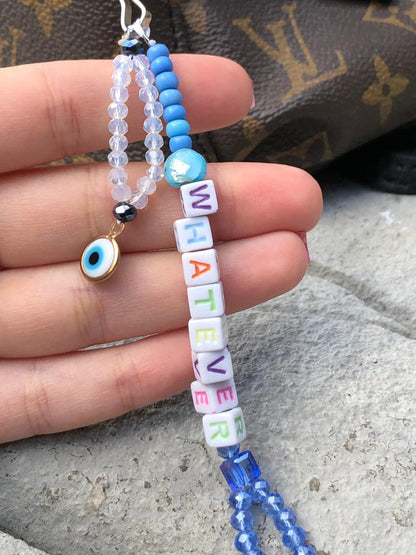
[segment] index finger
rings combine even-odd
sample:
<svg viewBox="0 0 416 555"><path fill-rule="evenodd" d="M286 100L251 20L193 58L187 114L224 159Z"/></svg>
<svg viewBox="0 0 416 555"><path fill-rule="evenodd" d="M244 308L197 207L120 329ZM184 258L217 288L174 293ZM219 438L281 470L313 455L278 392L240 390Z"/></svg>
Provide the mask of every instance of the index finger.
<svg viewBox="0 0 416 555"><path fill-rule="evenodd" d="M0 142L2 149L0 172L6 172L49 162L74 154L107 148L109 135L107 107L110 102L109 91L112 86L111 78L113 66L110 60L87 60L44 63L0 69L0 101L3 124L0 128ZM243 67L227 59L213 56L184 54L173 56L175 71L178 75L192 132L196 133L230 125L243 117L251 106L253 94L251 82ZM144 120L143 105L139 99L137 86L134 82L129 87L130 97L128 101L129 141L136 141L145 137L142 125Z"/></svg>

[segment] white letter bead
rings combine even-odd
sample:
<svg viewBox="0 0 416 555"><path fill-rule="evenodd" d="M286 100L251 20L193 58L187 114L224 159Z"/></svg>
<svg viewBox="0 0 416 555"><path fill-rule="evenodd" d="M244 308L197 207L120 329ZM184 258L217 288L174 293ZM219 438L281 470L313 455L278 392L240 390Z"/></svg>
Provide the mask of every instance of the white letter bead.
<svg viewBox="0 0 416 555"><path fill-rule="evenodd" d="M180 195L182 204L183 212L186 217L202 216L205 215L212 214L218 211L218 204L214 184L212 180L205 180L180 186Z"/></svg>
<svg viewBox="0 0 416 555"><path fill-rule="evenodd" d="M237 444L245 439L246 435L246 430L242 411L240 407L236 407L229 411L215 414L207 414L203 416L203 426L206 440L209 446L214 447L225 447Z"/></svg>
<svg viewBox="0 0 416 555"><path fill-rule="evenodd" d="M189 287L187 290L190 313L192 318L199 319L214 317L223 315L225 312L225 305L222 285L220 281L219 283L204 285L193 287Z"/></svg>
<svg viewBox="0 0 416 555"><path fill-rule="evenodd" d="M186 253L182 254L182 261L185 281L188 286L198 286L218 282L220 277L217 257L215 249L208 249L208 250Z"/></svg>
<svg viewBox="0 0 416 555"><path fill-rule="evenodd" d="M197 412L206 414L223 412L236 407L238 404L237 394L234 381L233 379L224 382L209 384L203 384L198 381L191 382L191 391L195 409Z"/></svg>
<svg viewBox="0 0 416 555"><path fill-rule="evenodd" d="M190 319L188 325L190 342L192 350L196 352L217 351L224 349L228 342L228 333L226 319L224 315L219 317L200 319Z"/></svg>
<svg viewBox="0 0 416 555"><path fill-rule="evenodd" d="M197 352L192 352L192 358L195 378L204 384L209 384L228 380L233 377L233 370L231 354L228 347L220 351L195 353Z"/></svg>
<svg viewBox="0 0 416 555"><path fill-rule="evenodd" d="M196 251L202 249L207 249L212 247L213 243L212 235L209 220L205 215L197 218L187 218L174 221L174 230L178 252L187 252Z"/></svg>

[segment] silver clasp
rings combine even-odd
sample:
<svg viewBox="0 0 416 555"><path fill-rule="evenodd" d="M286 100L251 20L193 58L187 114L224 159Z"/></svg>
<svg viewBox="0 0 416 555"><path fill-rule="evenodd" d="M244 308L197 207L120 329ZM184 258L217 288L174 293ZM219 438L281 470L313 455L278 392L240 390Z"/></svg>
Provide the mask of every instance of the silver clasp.
<svg viewBox="0 0 416 555"><path fill-rule="evenodd" d="M121 12L120 23L124 32L128 31L129 28L135 31L140 36L146 39L149 35L149 27L152 17L150 12L146 8L143 3L138 0L119 0L121 5ZM133 22L133 4L139 8L140 12L139 18Z"/></svg>

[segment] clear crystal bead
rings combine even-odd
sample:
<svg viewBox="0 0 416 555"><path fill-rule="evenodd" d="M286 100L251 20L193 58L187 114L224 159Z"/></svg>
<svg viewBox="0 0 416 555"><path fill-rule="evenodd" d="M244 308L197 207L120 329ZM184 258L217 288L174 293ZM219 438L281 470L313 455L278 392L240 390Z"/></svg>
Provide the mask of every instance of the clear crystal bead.
<svg viewBox="0 0 416 555"><path fill-rule="evenodd" d="M115 150L124 150L128 147L128 142L127 138L123 135L115 135L110 138L109 143L110 149Z"/></svg>
<svg viewBox="0 0 416 555"><path fill-rule="evenodd" d="M146 86L140 89L139 92L139 97L143 102L147 102L156 101L158 97L158 90L155 86L151 85L152 86Z"/></svg>
<svg viewBox="0 0 416 555"><path fill-rule="evenodd" d="M116 118L123 119L127 116L128 112L128 108L126 104L122 103L112 102L108 107L108 113L111 118L116 119Z"/></svg>
<svg viewBox="0 0 416 555"><path fill-rule="evenodd" d="M152 149L147 151L145 155L146 161L150 164L154 166L157 165L161 165L164 161L164 155L161 149L154 150Z"/></svg>
<svg viewBox="0 0 416 555"><path fill-rule="evenodd" d="M158 133L151 133L147 135L144 142L145 146L149 149L157 149L163 146L164 142L164 140L162 136Z"/></svg>
<svg viewBox="0 0 416 555"><path fill-rule="evenodd" d="M163 127L163 125L162 121L158 118L154 117L150 117L145 120L143 125L143 129L148 133L154 133L162 131Z"/></svg>
<svg viewBox="0 0 416 555"><path fill-rule="evenodd" d="M141 192L137 191L135 191L132 196L131 203L132 204L138 209L142 209L146 207L148 203L148 199L147 195Z"/></svg>
<svg viewBox="0 0 416 555"><path fill-rule="evenodd" d="M149 177L155 181L160 181L164 176L164 170L162 166L152 166L148 168L146 174L147 172L148 177Z"/></svg>
<svg viewBox="0 0 416 555"><path fill-rule="evenodd" d="M108 156L108 161L111 166L119 168L127 165L128 161L128 157L126 153L123 151L112 151Z"/></svg>
<svg viewBox="0 0 416 555"><path fill-rule="evenodd" d="M112 78L113 82L114 85L119 86L127 87L131 82L131 77L130 73L125 71L121 69L117 69L113 74Z"/></svg>
<svg viewBox="0 0 416 555"><path fill-rule="evenodd" d="M132 71L133 67L133 60L128 56L120 54L114 58L113 63L115 69L120 69L125 72L129 72Z"/></svg>
<svg viewBox="0 0 416 555"><path fill-rule="evenodd" d="M127 171L123 168L114 168L112 169L111 169L109 174L110 180L110 182L114 185L122 185L126 184L128 177Z"/></svg>
<svg viewBox="0 0 416 555"><path fill-rule="evenodd" d="M146 87L150 85L153 85L155 78L154 74L149 70L147 69L137 72L136 75L135 79L137 84L141 87Z"/></svg>
<svg viewBox="0 0 416 555"><path fill-rule="evenodd" d="M108 128L111 134L116 135L124 135L127 133L128 129L128 125L126 121L122 119L111 119L108 125Z"/></svg>
<svg viewBox="0 0 416 555"><path fill-rule="evenodd" d="M110 90L110 96L113 101L116 102L122 103L127 101L129 96L128 90L126 87L120 86L113 86Z"/></svg>
<svg viewBox="0 0 416 555"><path fill-rule="evenodd" d="M161 117L163 113L163 107L161 103L156 101L157 102L149 102L145 104L144 112L147 117Z"/></svg>
<svg viewBox="0 0 416 555"><path fill-rule="evenodd" d="M156 187L156 182L152 179L148 177L141 177L137 182L137 191L143 193L147 195L149 195L153 194L156 190L157 186Z"/></svg>
<svg viewBox="0 0 416 555"><path fill-rule="evenodd" d="M146 55L140 54L139 55L135 55L133 58L133 66L135 70L136 71L140 71L148 69L150 66L150 61Z"/></svg>
<svg viewBox="0 0 416 555"><path fill-rule="evenodd" d="M119 184L121 185L116 185L112 190L112 198L118 202L127 201L129 200L132 194L131 187L125 184Z"/></svg>

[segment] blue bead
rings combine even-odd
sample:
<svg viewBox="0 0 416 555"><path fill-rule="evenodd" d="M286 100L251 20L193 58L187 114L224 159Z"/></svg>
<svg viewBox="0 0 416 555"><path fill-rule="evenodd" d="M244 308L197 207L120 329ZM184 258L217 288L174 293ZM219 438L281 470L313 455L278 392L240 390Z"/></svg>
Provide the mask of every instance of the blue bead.
<svg viewBox="0 0 416 555"><path fill-rule="evenodd" d="M183 100L183 96L181 92L177 89L166 89L161 92L159 98L160 103L165 107L168 106L175 104L182 104Z"/></svg>
<svg viewBox="0 0 416 555"><path fill-rule="evenodd" d="M240 531L248 531L252 529L254 523L254 519L252 514L250 511L238 510L232 514L230 521L233 528Z"/></svg>
<svg viewBox="0 0 416 555"><path fill-rule="evenodd" d="M152 46L148 49L146 54L150 61L151 62L153 62L156 58L161 57L165 57L169 56L169 50L166 45L159 43Z"/></svg>
<svg viewBox="0 0 416 555"><path fill-rule="evenodd" d="M152 72L153 72L155 76L168 71L168 72L172 71L173 67L173 64L171 60L168 56L162 56L158 57L151 63L150 68Z"/></svg>
<svg viewBox="0 0 416 555"><path fill-rule="evenodd" d="M246 555L265 555L263 551L260 549L253 549L246 552Z"/></svg>
<svg viewBox="0 0 416 555"><path fill-rule="evenodd" d="M261 473L260 468L250 451L244 451L236 456L235 458L224 461L221 465L220 468L231 489L237 490L249 485L259 477Z"/></svg>
<svg viewBox="0 0 416 555"><path fill-rule="evenodd" d="M135 55L140 54L144 52L144 47L142 42L138 39L133 38L131 39L125 39L122 43L121 48L120 50L122 54L129 55Z"/></svg>
<svg viewBox="0 0 416 555"><path fill-rule="evenodd" d="M166 133L170 138L176 136L189 134L191 129L189 124L186 120L182 119L178 119L169 122L166 126Z"/></svg>
<svg viewBox="0 0 416 555"><path fill-rule="evenodd" d="M270 492L270 487L266 480L260 479L252 483L250 487L250 492L252 496L255 503L262 503L266 499Z"/></svg>
<svg viewBox="0 0 416 555"><path fill-rule="evenodd" d="M279 494L274 492L266 497L262 504L262 509L267 515L272 516L279 512L283 509L284 505L284 500Z"/></svg>
<svg viewBox="0 0 416 555"><path fill-rule="evenodd" d="M164 109L163 116L165 121L168 122L175 120L185 120L187 115L186 110L181 104L175 104L173 105L168 106Z"/></svg>
<svg viewBox="0 0 416 555"><path fill-rule="evenodd" d="M188 135L181 135L173 137L172 137L169 142L169 147L172 153L173 152L184 148L188 148L191 149L192 147L192 138Z"/></svg>
<svg viewBox="0 0 416 555"><path fill-rule="evenodd" d="M217 448L217 454L221 457L225 459L234 458L237 454L238 456L239 448L239 444L238 444L226 447L221 447Z"/></svg>
<svg viewBox="0 0 416 555"><path fill-rule="evenodd" d="M174 89L179 87L179 81L177 76L173 71L168 71L160 74L156 76L155 81L156 86L159 91L163 91L167 89Z"/></svg>
<svg viewBox="0 0 416 555"><path fill-rule="evenodd" d="M178 188L184 184L204 180L207 170L207 163L203 156L191 149L186 148L178 150L170 155L165 162L164 175L167 182L174 187Z"/></svg>
<svg viewBox="0 0 416 555"><path fill-rule="evenodd" d="M256 548L258 541L257 535L251 531L246 532L241 532L236 536L234 544L237 550L243 553L246 553Z"/></svg>
<svg viewBox="0 0 416 555"><path fill-rule="evenodd" d="M250 507L252 503L252 499L251 495L247 492L243 490L239 490L231 493L229 497L229 503L232 508L239 510L246 510Z"/></svg>
<svg viewBox="0 0 416 555"><path fill-rule="evenodd" d="M304 530L300 527L292 527L285 532L282 537L282 541L286 547L292 550L304 544L306 538L306 534Z"/></svg>
<svg viewBox="0 0 416 555"><path fill-rule="evenodd" d="M283 509L283 510L274 515L273 519L276 527L280 532L284 532L288 529L293 527L296 523L296 514L290 509Z"/></svg>
<svg viewBox="0 0 416 555"><path fill-rule="evenodd" d="M293 555L317 555L316 549L311 545L307 544L305 544L298 547L296 547L293 551Z"/></svg>

